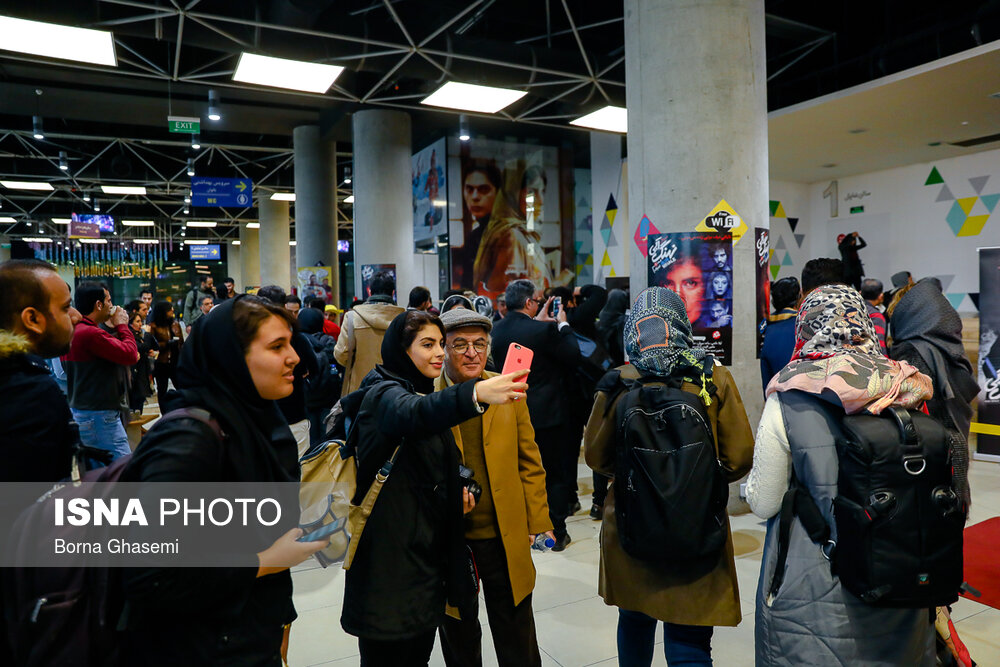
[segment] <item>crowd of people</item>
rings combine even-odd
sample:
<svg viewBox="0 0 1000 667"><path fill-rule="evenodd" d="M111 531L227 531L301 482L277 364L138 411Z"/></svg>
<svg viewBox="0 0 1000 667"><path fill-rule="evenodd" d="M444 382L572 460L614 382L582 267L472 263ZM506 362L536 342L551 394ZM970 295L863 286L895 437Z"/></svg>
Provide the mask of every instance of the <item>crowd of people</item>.
<svg viewBox="0 0 1000 667"><path fill-rule="evenodd" d="M838 259L821 258L771 285L773 314L759 355L765 409L755 432L729 369L696 345L685 296L657 286L635 295L594 285L546 290L527 279L513 280L494 302L456 289L435 306L429 289L414 286L404 307L395 304L396 282L388 272L373 276L370 297L343 311L318 296L302 300L274 284L240 295L229 277L218 291L206 275L178 307L145 290L125 307L113 305L106 286L83 281L71 292L50 264L33 259L0 263L0 437L8 461L0 480L54 482L66 478L77 446L85 445L93 467L131 455L123 481L273 482L299 480L299 459L332 436L356 442L357 484L352 502L360 506L376 482L381 488L346 574L341 626L357 638L362 665L426 665L438 636L448 666L483 664L478 590L481 586L499 665L541 665L532 609L533 548L562 552L572 545L566 518L583 511L577 483L580 453L594 473L590 518L602 522L598 594L618 611L618 658L621 665L650 665L660 621L667 665L710 665L713 628L742 622L733 541L725 509L728 484L749 475L746 490L750 509L768 522L755 616L757 665L934 665L934 625L931 610L872 606L846 590L804 530L779 535L792 486L817 499L832 527L840 436L846 417L922 407L949 432L952 485L964 518L971 502L967 473L971 403L979 389L961 343L961 320L932 277L915 282L906 271L893 277L892 291ZM280 664L294 611L290 570L326 545L300 541L301 529L260 534L255 569L131 568L122 582L128 613L120 620L122 664ZM203 409L214 422L183 415L156 423L133 451L125 428L155 393L159 414ZM12 663L26 664L24 640L5 632L1 648ZM532 351L530 367L503 372L511 349ZM865 243L854 234L840 244L853 261ZM722 295L732 288L727 273L712 286ZM16 610L4 608L5 627L12 627ZM681 492L663 487L664 480L680 480Z"/></svg>

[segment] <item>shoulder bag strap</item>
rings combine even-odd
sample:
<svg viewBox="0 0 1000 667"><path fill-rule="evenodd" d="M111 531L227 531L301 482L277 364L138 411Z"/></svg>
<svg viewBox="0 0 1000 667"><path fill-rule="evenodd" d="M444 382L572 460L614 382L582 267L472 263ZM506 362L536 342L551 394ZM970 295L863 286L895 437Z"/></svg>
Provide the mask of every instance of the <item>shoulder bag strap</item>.
<svg viewBox="0 0 1000 667"><path fill-rule="evenodd" d="M346 556L344 560L343 569L349 570L363 531L377 498L389 476L402 445L396 447L393 453L375 475L375 479L370 486L360 506L351 505L349 509L348 528L350 539Z"/></svg>
<svg viewBox="0 0 1000 667"><path fill-rule="evenodd" d="M790 543L790 532L794 518L798 517L810 538L813 542L822 546L824 555L829 561L832 556L832 548L836 546L832 540L830 527L806 487L798 479L792 467L790 485L783 497L779 517L778 552L774 571L765 602L770 606L783 582ZM831 547L830 551L825 550L827 546Z"/></svg>

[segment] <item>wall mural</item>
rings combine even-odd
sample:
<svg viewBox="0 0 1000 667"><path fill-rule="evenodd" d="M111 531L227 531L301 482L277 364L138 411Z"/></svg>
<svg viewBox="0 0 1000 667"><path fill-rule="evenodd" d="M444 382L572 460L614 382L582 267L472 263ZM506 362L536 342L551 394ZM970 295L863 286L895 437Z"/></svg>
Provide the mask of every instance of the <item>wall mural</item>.
<svg viewBox="0 0 1000 667"><path fill-rule="evenodd" d="M769 269L772 280L776 280L780 277L798 276L801 269L794 260L792 254L793 249L797 250L802 248L806 237L805 233L797 233L799 218L788 216L781 201L770 199L769 204L770 228L770 250Z"/></svg>
<svg viewBox="0 0 1000 667"><path fill-rule="evenodd" d="M575 169L574 174L575 203L574 218L574 259L576 278L576 285L584 285L594 283L594 239L592 206L590 201L592 183L590 169Z"/></svg>

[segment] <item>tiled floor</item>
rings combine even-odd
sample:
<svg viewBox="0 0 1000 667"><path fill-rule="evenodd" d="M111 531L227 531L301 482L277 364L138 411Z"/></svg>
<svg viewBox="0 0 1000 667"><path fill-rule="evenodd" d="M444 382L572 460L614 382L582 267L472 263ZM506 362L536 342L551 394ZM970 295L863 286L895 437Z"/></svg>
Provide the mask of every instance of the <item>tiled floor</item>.
<svg viewBox="0 0 1000 667"><path fill-rule="evenodd" d="M564 553L534 553L538 576L533 603L543 666L616 665L616 609L606 606L597 594L599 524L586 517L587 506L567 524L573 541ZM295 569L293 576L299 618L292 627L289 660L291 667L319 665L353 666L358 664L357 640L341 631L339 621L343 590L343 571L338 568L321 569L310 561ZM727 667L750 667L753 663L753 611L764 533L763 523L752 514L731 517L744 620L737 628L716 628L713 643L714 664ZM980 666L1000 665L1000 611L963 598L954 606L953 616L958 632ZM974 497L970 524L1000 515L1000 464L973 462L970 474ZM497 664L483 606L480 617L484 627L484 665ZM580 465L581 496L589 501L590 471ZM444 665L437 645L430 665ZM658 646L653 665L665 665L662 651ZM657 643L663 642L658 630Z"/></svg>

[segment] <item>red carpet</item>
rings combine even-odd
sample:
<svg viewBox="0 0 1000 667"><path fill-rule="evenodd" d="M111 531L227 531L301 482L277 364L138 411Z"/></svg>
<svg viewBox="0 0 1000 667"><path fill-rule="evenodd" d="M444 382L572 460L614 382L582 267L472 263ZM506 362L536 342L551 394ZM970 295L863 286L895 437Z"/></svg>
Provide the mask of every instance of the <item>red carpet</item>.
<svg viewBox="0 0 1000 667"><path fill-rule="evenodd" d="M970 594L963 595L970 599L1000 610L1000 517L996 517L966 528L964 532L964 578L969 585L982 593L982 597L976 597Z"/></svg>

